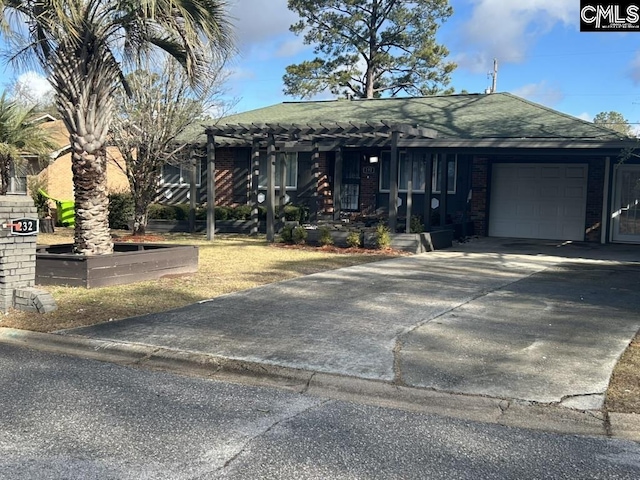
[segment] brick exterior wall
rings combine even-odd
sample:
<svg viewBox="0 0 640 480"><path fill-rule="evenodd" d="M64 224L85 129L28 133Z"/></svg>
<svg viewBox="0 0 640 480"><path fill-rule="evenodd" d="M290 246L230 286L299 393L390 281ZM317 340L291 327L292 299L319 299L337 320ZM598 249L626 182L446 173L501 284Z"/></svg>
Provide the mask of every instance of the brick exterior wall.
<svg viewBox="0 0 640 480"><path fill-rule="evenodd" d="M602 220L603 196L605 176L605 158L594 158L589 160L588 165L587 205L586 206L586 218L585 241L599 242L601 238L602 226Z"/></svg>
<svg viewBox="0 0 640 480"><path fill-rule="evenodd" d="M36 247L37 235L17 236L11 235L9 228L0 228L0 309L6 313L14 304L14 290L24 287L33 287L35 283L36 253ZM11 219L24 217L37 218L36 209L31 198L26 196L0 196L0 224L9 223Z"/></svg>
<svg viewBox="0 0 640 480"><path fill-rule="evenodd" d="M488 234L487 213L488 205L489 161L486 157L474 156L472 162L471 174L472 176L472 188L471 211L470 217L474 224L474 231L476 235L485 236Z"/></svg>
<svg viewBox="0 0 640 480"><path fill-rule="evenodd" d="M329 179L330 176L329 161L327 152L319 152L318 172L317 185L319 212L325 214L333 213L333 189Z"/></svg>
<svg viewBox="0 0 640 480"><path fill-rule="evenodd" d="M233 150L227 148L222 149L217 149L215 162L216 172L216 205L234 206L233 193L233 183L234 161L235 156ZM203 198L206 198L206 190L205 188Z"/></svg>
<svg viewBox="0 0 640 480"><path fill-rule="evenodd" d="M370 164L368 157L368 155L362 155L360 162L360 173L361 177L360 190L360 212L365 215L375 214L376 209L376 196L378 191L379 181L379 164ZM374 167L374 173L364 173L366 169L370 169L370 167Z"/></svg>

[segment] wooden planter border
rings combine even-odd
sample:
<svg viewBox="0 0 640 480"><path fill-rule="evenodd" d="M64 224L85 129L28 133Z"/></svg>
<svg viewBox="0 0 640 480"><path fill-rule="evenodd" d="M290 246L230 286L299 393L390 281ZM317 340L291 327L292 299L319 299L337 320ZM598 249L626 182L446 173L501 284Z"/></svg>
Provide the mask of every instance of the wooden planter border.
<svg viewBox="0 0 640 480"><path fill-rule="evenodd" d="M148 280L153 280L169 275L177 275L195 273L198 268L198 247L190 245L168 245L141 243L114 243L114 253L109 255L93 256L76 255L71 253L72 244L38 247L36 255L36 285L63 285L90 288L127 284Z"/></svg>

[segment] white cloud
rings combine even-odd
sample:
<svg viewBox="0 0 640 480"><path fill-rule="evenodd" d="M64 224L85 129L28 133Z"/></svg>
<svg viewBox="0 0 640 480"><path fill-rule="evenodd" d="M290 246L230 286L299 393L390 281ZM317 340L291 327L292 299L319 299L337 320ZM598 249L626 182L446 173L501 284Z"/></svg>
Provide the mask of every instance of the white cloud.
<svg viewBox="0 0 640 480"><path fill-rule="evenodd" d="M564 94L559 86L555 85L550 85L547 81L543 81L536 83L528 84L516 89L511 92L513 94L550 107L555 105L564 99Z"/></svg>
<svg viewBox="0 0 640 480"><path fill-rule="evenodd" d="M485 72L491 64L491 59L498 58L501 62L514 63L523 61L528 49L538 36L547 32L558 23L573 25L578 17L578 3L573 0L522 0L505 2L504 0L473 0L473 11L470 19L461 26L460 35L460 50L466 52L453 58L460 66L475 72Z"/></svg>
<svg viewBox="0 0 640 480"><path fill-rule="evenodd" d="M634 85L640 84L640 52L637 52L634 58L630 64L627 73L628 77L633 81Z"/></svg>
<svg viewBox="0 0 640 480"><path fill-rule="evenodd" d="M593 116L590 114L586 112L584 112L576 116L578 118L587 121L592 122L593 120Z"/></svg>
<svg viewBox="0 0 640 480"><path fill-rule="evenodd" d="M289 32L289 26L297 21L298 16L287 8L287 0L233 0L230 6L229 14L232 18L232 22L235 28L235 34L241 50L244 46L259 44L265 41Z"/></svg>
<svg viewBox="0 0 640 480"><path fill-rule="evenodd" d="M278 57L291 57L311 47L304 44L302 37L296 37L294 38L283 42L279 47L275 54Z"/></svg>
<svg viewBox="0 0 640 480"><path fill-rule="evenodd" d="M34 71L28 71L19 75L16 80L13 94L20 100L29 104L48 103L51 99L53 95L53 89L48 81L45 77Z"/></svg>

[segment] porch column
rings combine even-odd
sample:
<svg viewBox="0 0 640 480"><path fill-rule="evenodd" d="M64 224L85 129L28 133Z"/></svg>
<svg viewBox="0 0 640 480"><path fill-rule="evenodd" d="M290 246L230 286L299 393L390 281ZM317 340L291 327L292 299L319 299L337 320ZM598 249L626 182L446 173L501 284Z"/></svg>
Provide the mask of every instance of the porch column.
<svg viewBox="0 0 640 480"><path fill-rule="evenodd" d="M413 153L410 153L408 159L407 163L409 168L408 181L407 191L406 212L405 233L411 233L411 218L412 212L413 178L413 163L414 165Z"/></svg>
<svg viewBox="0 0 640 480"><path fill-rule="evenodd" d="M215 139L213 135L207 133L207 240L210 241L214 240L215 230L215 204L216 200L215 171Z"/></svg>
<svg viewBox="0 0 640 480"><path fill-rule="evenodd" d="M333 189L334 189L333 196L333 200L334 210L333 217L336 222L340 219L341 207L342 174L343 170L343 152L341 146L335 153L335 157Z"/></svg>
<svg viewBox="0 0 640 480"><path fill-rule="evenodd" d="M267 242L275 242L275 177L276 155L275 137L271 134L269 134L267 148L267 196L266 200L267 206L267 224L266 228L267 232Z"/></svg>
<svg viewBox="0 0 640 480"><path fill-rule="evenodd" d="M287 165L286 154L281 154L280 159L279 192L279 224L278 229L280 230L284 227L286 219L285 213L286 197L286 187L287 169Z"/></svg>
<svg viewBox="0 0 640 480"><path fill-rule="evenodd" d="M609 156L605 158L605 168L603 192L603 199L601 227L601 235L600 244L607 244L608 234L611 225L610 218L611 218L609 213L610 207L609 195L610 173L611 158Z"/></svg>
<svg viewBox="0 0 640 480"><path fill-rule="evenodd" d="M389 228L392 233L395 233L397 228L398 200L398 148L397 146L399 134L396 130L392 134L392 139L390 157L390 182L389 205Z"/></svg>
<svg viewBox="0 0 640 480"><path fill-rule="evenodd" d="M251 169L251 203L252 207L251 214L251 220L252 224L250 232L251 237L259 234L259 203L258 199L259 191L259 143L257 139L254 139L252 143L251 160L252 165Z"/></svg>
<svg viewBox="0 0 640 480"><path fill-rule="evenodd" d="M311 208L311 218L313 222L317 222L319 220L320 200L318 189L319 189L318 180L320 176L320 169L319 160L320 154L318 141L314 139L313 143L312 160L312 176L314 180L314 187L313 198Z"/></svg>
<svg viewBox="0 0 640 480"><path fill-rule="evenodd" d="M425 231L430 231L431 227L431 204L432 188L433 166L433 158L437 158L437 155L427 154L423 154L423 160L425 164L425 176L424 199L424 215L423 222Z"/></svg>
<svg viewBox="0 0 640 480"><path fill-rule="evenodd" d="M191 173L189 199L190 201L189 220L189 229L190 233L194 233L196 224L197 190L197 165L196 156L193 148L192 147L189 152Z"/></svg>
<svg viewBox="0 0 640 480"><path fill-rule="evenodd" d="M446 224L447 200L448 182L448 154L439 154L439 166L441 178L440 199L440 226L444 227Z"/></svg>

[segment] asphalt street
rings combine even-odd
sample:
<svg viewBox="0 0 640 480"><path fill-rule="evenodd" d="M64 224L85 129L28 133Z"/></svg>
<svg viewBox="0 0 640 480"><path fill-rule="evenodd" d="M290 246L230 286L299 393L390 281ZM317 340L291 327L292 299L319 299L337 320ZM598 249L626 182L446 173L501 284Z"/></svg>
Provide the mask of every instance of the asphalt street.
<svg viewBox="0 0 640 480"><path fill-rule="evenodd" d="M326 399L298 393L183 376L51 354L0 344L0 479L14 480L33 479L242 479L452 479L640 479L640 445L631 441L553 434Z"/></svg>

